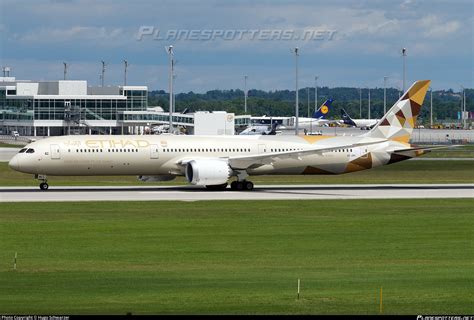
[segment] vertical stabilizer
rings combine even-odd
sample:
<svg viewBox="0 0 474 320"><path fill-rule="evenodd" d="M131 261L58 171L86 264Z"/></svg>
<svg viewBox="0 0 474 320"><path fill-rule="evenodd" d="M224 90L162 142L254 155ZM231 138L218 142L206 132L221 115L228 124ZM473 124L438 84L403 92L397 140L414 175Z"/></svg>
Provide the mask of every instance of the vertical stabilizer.
<svg viewBox="0 0 474 320"><path fill-rule="evenodd" d="M408 143L413 130L427 91L430 85L430 80L421 80L415 82L392 107L372 130L364 135L376 138L384 138L401 142Z"/></svg>

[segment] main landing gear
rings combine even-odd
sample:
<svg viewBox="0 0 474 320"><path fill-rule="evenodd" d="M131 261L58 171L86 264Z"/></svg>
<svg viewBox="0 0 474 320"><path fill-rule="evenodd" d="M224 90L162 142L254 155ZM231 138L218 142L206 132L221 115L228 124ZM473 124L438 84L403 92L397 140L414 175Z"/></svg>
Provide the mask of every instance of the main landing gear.
<svg viewBox="0 0 474 320"><path fill-rule="evenodd" d="M254 185L251 181L243 180L241 181L233 181L231 184L231 189L235 191L250 191L254 189Z"/></svg>
<svg viewBox="0 0 474 320"><path fill-rule="evenodd" d="M250 191L254 189L254 183L245 179L249 176L247 172L243 170L239 170L234 172L237 177L237 180L232 182L230 186L232 191ZM226 190L227 186L227 182L223 184L219 185L207 185L206 188L210 190L222 191Z"/></svg>
<svg viewBox="0 0 474 320"><path fill-rule="evenodd" d="M254 184L250 181L249 181L245 179L249 176L248 173L244 170L240 170L236 172L237 176L237 180L232 182L231 185L231 190L236 191L250 191L254 189Z"/></svg>
<svg viewBox="0 0 474 320"><path fill-rule="evenodd" d="M44 175L35 175L35 179L37 179L41 182L39 186L41 190L48 190L49 186L47 182L47 177Z"/></svg>

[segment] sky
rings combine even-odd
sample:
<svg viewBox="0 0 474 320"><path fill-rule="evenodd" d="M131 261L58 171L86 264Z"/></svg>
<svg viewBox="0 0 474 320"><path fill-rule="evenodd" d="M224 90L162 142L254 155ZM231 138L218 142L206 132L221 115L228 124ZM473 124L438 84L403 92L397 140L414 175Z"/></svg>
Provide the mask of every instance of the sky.
<svg viewBox="0 0 474 320"><path fill-rule="evenodd" d="M100 85L101 60L106 62L105 85L121 85L124 81L124 59L128 60L127 85L147 85L150 90L169 90L169 59L165 46L173 45L175 64L175 92L203 92L215 89L244 89L244 75L247 75L247 88L266 90L295 90L295 59L294 48L298 47L299 87L314 86L317 75L318 86L383 87L386 75L388 87L401 88L403 84L403 61L401 49L406 47L406 87L418 79L431 79L433 90L450 89L460 92L460 86L474 88L474 2L470 0L438 1L429 0L375 1L370 0L290 1L232 0L169 1L67 0L0 0L0 66L10 66L12 75L18 79L55 80L63 78L63 61L68 63L68 80L87 80L90 85Z"/></svg>

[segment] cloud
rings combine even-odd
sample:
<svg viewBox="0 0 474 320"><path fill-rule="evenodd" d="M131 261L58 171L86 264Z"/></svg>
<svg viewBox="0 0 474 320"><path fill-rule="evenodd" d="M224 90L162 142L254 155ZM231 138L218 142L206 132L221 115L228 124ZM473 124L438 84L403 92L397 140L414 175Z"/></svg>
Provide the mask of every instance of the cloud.
<svg viewBox="0 0 474 320"><path fill-rule="evenodd" d="M410 63L422 62L443 80L458 83L458 79L442 77L448 67L438 63L441 59L465 66L460 75L472 78L473 34L472 1L445 2L420 0L416 1L334 0L313 1L309 0L290 1L238 0L227 2L213 0L193 1L179 1L163 0L158 6L154 1L138 0L133 2L80 0L37 1L34 6L28 1L4 0L0 2L2 39L1 41L1 61L35 61L59 68L63 60L84 68L83 76L96 81L100 60L105 59L111 66L108 77L120 83L121 71L113 72L115 62L117 70L121 70L120 62L126 57L141 74L142 81L154 86L167 87L161 71L166 74L167 57L163 47L170 44L175 45L179 68L183 73L180 77L184 88L197 91L219 86L233 87L241 82L238 74L255 72L253 78L256 84L270 88L292 86L292 78L283 75L294 67L290 48L301 47L302 70L312 73L325 71L333 77L337 74L341 83L372 82L381 77L375 73L399 74L399 48L407 46ZM293 30L297 33L316 29L337 30L332 40L252 40L247 38L233 41L220 40L206 41L158 41L147 38L142 41L135 40L138 29L144 25L150 25L165 31L172 29L244 29ZM24 65L14 66L18 73ZM26 77L35 79L35 73ZM50 74L61 73L59 69Z"/></svg>
<svg viewBox="0 0 474 320"><path fill-rule="evenodd" d="M28 32L17 36L17 41L25 43L43 43L46 45L54 43L60 44L66 42L71 42L80 45L85 42L91 42L102 45L107 44L113 44L117 45L120 40L126 33L123 29L119 28L94 27L88 26L73 26L68 28L43 28L35 30L31 30Z"/></svg>
<svg viewBox="0 0 474 320"><path fill-rule="evenodd" d="M452 35L459 30L461 26L460 22L455 20L451 21L443 21L437 16L433 15L429 15L422 18L419 22L419 24L424 30L423 32L424 36L431 38L445 38Z"/></svg>

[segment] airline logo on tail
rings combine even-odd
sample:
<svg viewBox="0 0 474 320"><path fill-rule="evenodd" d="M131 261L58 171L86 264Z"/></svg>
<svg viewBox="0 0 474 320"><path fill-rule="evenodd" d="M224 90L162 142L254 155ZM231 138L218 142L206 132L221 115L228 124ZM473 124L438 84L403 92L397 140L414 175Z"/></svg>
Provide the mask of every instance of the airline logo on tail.
<svg viewBox="0 0 474 320"><path fill-rule="evenodd" d="M313 114L313 118L320 119L325 119L326 116L330 109L332 105L333 99L329 99L325 101L317 111Z"/></svg>
<svg viewBox="0 0 474 320"><path fill-rule="evenodd" d="M401 142L408 143L414 127L426 94L430 84L430 80L423 80L419 81L416 81L408 90L393 106L375 127L366 135L371 137L382 138Z"/></svg>

